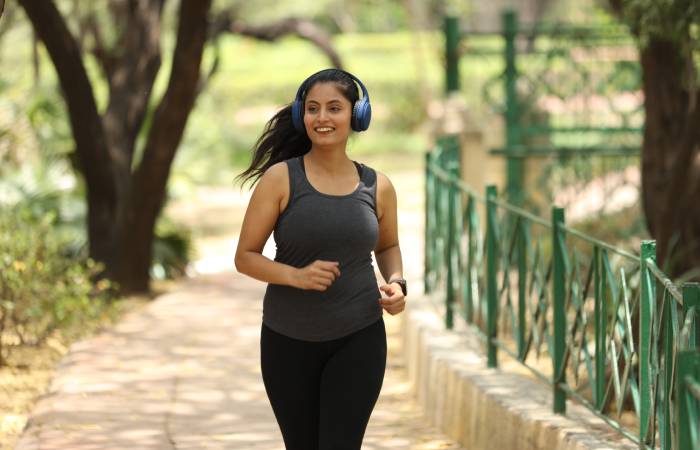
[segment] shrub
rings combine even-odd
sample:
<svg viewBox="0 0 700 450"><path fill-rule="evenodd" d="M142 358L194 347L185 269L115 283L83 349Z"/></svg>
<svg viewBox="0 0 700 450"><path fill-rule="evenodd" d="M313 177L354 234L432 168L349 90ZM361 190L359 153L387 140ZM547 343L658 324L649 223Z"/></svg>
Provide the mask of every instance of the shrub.
<svg viewBox="0 0 700 450"><path fill-rule="evenodd" d="M100 271L101 267L90 259L77 259L66 254L68 241L54 230L55 214L45 214L37 219L30 210L20 207L4 207L0 212L0 366L4 361L4 355L17 345L41 345L55 330L79 327L84 321L100 316L109 298L110 284L106 279L93 284L91 278Z"/></svg>

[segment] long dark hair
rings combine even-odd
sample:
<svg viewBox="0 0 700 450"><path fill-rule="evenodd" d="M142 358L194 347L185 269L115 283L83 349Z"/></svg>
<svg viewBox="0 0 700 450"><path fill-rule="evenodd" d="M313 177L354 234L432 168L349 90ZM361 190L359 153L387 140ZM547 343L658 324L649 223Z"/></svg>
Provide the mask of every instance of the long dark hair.
<svg viewBox="0 0 700 450"><path fill-rule="evenodd" d="M242 184L251 179L255 183L269 167L279 162L307 153L311 147L311 141L305 132L299 132L294 128L291 114L292 102L277 112L267 123L261 135L253 147L253 155L250 167L236 177L235 180L242 179ZM359 92L354 80L341 70L333 69L326 69L312 75L307 79L304 91L302 95L302 105L304 104L306 96L311 87L320 82L333 82L338 84L338 88L345 98L349 100L352 106L359 98Z"/></svg>

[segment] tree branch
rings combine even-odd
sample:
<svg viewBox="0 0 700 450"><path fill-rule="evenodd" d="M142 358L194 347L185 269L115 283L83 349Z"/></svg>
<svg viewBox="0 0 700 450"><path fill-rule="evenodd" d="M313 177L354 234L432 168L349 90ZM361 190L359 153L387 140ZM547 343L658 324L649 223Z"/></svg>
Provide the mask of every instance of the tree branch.
<svg viewBox="0 0 700 450"><path fill-rule="evenodd" d="M114 51L107 48L95 14L92 12L81 21L81 28L84 34L88 35L92 38L93 44L88 50L96 59L100 66L109 84L110 85L117 57L114 55Z"/></svg>
<svg viewBox="0 0 700 450"><path fill-rule="evenodd" d="M103 122L112 153L120 189L127 191L131 176L131 168L136 139L145 117L154 82L161 64L160 43L160 28L161 16L164 0L132 0L125 12L127 23L119 40L120 44L114 53L116 57L111 68L109 104L103 118Z"/></svg>
<svg viewBox="0 0 700 450"><path fill-rule="evenodd" d="M79 162L88 185L95 187L100 186L108 193L111 189L112 174L109 163L109 155L101 120L97 108L91 84L88 78L77 43L52 0L38 2L34 0L19 0L19 4L23 7L37 35L43 42L53 62L69 112L69 117L75 140ZM106 197L114 199L113 194ZM90 170L84 169L90 166Z"/></svg>
<svg viewBox="0 0 700 450"><path fill-rule="evenodd" d="M171 164L182 137L189 114L195 102L204 46L207 38L207 16L211 0L181 0L176 47L173 53L172 67L167 89L154 114L153 121L144 150L143 158L135 174L134 187L131 198L141 205L150 205L146 208L147 214L155 210L157 216L163 201L165 187Z"/></svg>
<svg viewBox="0 0 700 450"><path fill-rule="evenodd" d="M312 21L302 18L292 17L264 25L249 25L233 18L232 12L224 12L213 22L210 35L214 38L225 32L237 34L261 40L273 42L287 35L292 34L309 41L319 48L330 60L332 65L337 68L342 68L341 58L332 45L330 35Z"/></svg>
<svg viewBox="0 0 700 450"><path fill-rule="evenodd" d="M112 231L113 220L118 201L115 180L112 170L109 150L102 122L98 112L92 88L83 63L80 49L53 0L18 0L29 19L35 32L43 42L54 65L68 110L70 123L76 147L77 161L76 167L82 174L85 180L87 195L87 221L90 255L95 260L109 264L113 256Z"/></svg>

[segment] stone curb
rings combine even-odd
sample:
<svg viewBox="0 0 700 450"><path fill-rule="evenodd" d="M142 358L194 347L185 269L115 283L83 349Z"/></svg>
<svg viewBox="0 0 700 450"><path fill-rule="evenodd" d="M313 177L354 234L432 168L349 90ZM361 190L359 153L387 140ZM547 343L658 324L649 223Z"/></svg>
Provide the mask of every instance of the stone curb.
<svg viewBox="0 0 700 450"><path fill-rule="evenodd" d="M402 347L408 375L418 402L431 424L470 450L508 449L513 450L608 450L617 449L632 450L638 447L584 407L568 400L566 417L552 413L551 387L525 376L486 368L486 360L478 335L462 323L456 323L454 331L445 329L438 297L418 297L409 301L402 316Z"/></svg>

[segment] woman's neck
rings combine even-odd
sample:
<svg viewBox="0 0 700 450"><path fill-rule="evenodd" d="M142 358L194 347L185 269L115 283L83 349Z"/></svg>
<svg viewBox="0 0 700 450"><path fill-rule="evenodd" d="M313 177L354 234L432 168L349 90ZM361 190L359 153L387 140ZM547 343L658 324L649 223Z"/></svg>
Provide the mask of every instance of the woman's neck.
<svg viewBox="0 0 700 450"><path fill-rule="evenodd" d="M346 155L345 148L325 149L320 149L312 146L311 150L305 155L305 161L309 161L324 172L330 174L341 174L347 171L348 163L352 160Z"/></svg>

